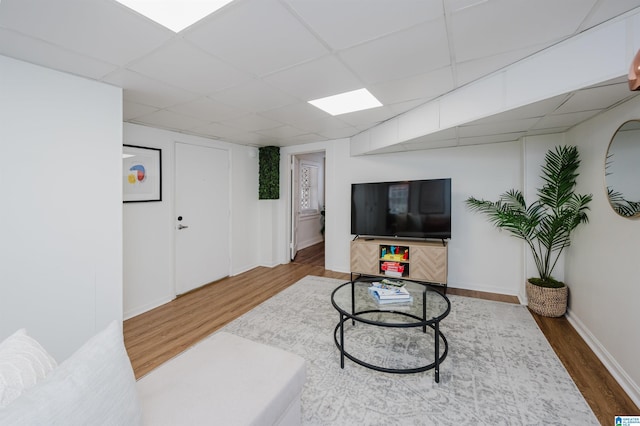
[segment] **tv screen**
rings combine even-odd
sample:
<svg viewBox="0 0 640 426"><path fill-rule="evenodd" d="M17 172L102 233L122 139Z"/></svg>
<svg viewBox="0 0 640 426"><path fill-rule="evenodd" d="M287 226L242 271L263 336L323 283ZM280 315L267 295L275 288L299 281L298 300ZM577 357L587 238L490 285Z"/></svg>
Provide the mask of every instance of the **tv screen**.
<svg viewBox="0 0 640 426"><path fill-rule="evenodd" d="M351 234L362 236L393 237L424 239L446 239L451 238L451 179L439 179L391 182L362 183L352 184L351 197Z"/></svg>

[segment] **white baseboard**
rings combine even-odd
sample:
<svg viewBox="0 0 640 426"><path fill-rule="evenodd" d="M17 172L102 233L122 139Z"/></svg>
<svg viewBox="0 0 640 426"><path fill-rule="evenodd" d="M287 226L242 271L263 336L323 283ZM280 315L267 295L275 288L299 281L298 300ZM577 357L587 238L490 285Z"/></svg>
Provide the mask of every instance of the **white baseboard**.
<svg viewBox="0 0 640 426"><path fill-rule="evenodd" d="M123 313L124 320L130 319L143 313L165 304L175 299L175 295L171 297L168 297L156 300L145 305L128 311Z"/></svg>
<svg viewBox="0 0 640 426"><path fill-rule="evenodd" d="M640 388L623 369L615 359L580 320L568 310L566 316L568 320L574 328L604 365L636 405L640 407Z"/></svg>
<svg viewBox="0 0 640 426"><path fill-rule="evenodd" d="M301 250L310 247L323 241L324 239L322 235L320 235L316 237L311 239L300 242L298 242L298 250Z"/></svg>
<svg viewBox="0 0 640 426"><path fill-rule="evenodd" d="M467 283L448 281L447 286L450 288L455 288L459 289L486 292L507 295L512 296L516 296L520 299L519 294L506 293L504 288L501 288L483 285L475 283L471 284Z"/></svg>

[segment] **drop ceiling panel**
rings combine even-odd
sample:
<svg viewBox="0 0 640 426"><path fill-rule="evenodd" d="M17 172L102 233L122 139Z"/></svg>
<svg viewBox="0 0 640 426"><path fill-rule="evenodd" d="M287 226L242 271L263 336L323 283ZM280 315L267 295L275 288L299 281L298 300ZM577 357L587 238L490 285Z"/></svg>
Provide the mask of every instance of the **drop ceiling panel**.
<svg viewBox="0 0 640 426"><path fill-rule="evenodd" d="M61 46L69 50L121 66L138 57L151 51L170 39L173 33L167 29L129 10L115 1L93 0L59 0L53 1L31 0L1 0L0 5L0 26L16 30L23 34Z"/></svg>
<svg viewBox="0 0 640 426"><path fill-rule="evenodd" d="M276 140L286 139L305 134L305 132L299 129L286 125L278 127L255 132L265 136L268 136Z"/></svg>
<svg viewBox="0 0 640 426"><path fill-rule="evenodd" d="M443 19L439 19L365 44L340 52L339 55L345 62L366 84L370 84L403 78L439 69L450 64L450 53L448 49L446 27Z"/></svg>
<svg viewBox="0 0 640 426"><path fill-rule="evenodd" d="M135 119L135 122L158 127L176 130L189 130L206 124L207 122L179 114L166 110L162 110Z"/></svg>
<svg viewBox="0 0 640 426"><path fill-rule="evenodd" d="M236 138L245 133L243 130L224 125L217 123L212 123L206 125L197 127L193 129L193 131L201 134L213 137L217 139L225 139L231 141L236 140Z"/></svg>
<svg viewBox="0 0 640 426"><path fill-rule="evenodd" d="M261 130L271 129L280 127L284 124L279 122L262 117L256 114L250 114L248 115L224 121L224 124L233 127L247 131L252 132L252 131Z"/></svg>
<svg viewBox="0 0 640 426"><path fill-rule="evenodd" d="M547 44L559 41L575 31L597 1L593 0L567 0L560 2L556 0L491 0L456 12L451 16L453 41L457 61L467 61L483 57L491 56L543 43Z"/></svg>
<svg viewBox="0 0 640 426"><path fill-rule="evenodd" d="M457 84L462 85L469 83L496 70L501 69L543 49L547 45L543 44L537 44L537 45L489 56L484 56L480 58L462 62L458 62L455 67L456 68Z"/></svg>
<svg viewBox="0 0 640 426"><path fill-rule="evenodd" d="M334 56L327 56L272 74L264 79L268 83L304 101L308 101L362 88L364 84L341 62Z"/></svg>
<svg viewBox="0 0 640 426"><path fill-rule="evenodd" d="M230 66L209 54L182 40L178 39L166 45L132 64L128 68L139 73L182 89L197 93L210 93L251 80L251 75L240 71Z"/></svg>
<svg viewBox="0 0 640 426"><path fill-rule="evenodd" d="M592 117L601 111L599 110L592 111L585 111L574 113L549 115L540 120L532 129L545 129L563 127L569 128L570 127L578 124Z"/></svg>
<svg viewBox="0 0 640 426"><path fill-rule="evenodd" d="M411 0L393 1L393 7L389 7L390 2L383 0L324 0L320 1L298 0L285 0L293 9L332 49L340 50L378 38L410 27L423 22L443 18L442 0Z"/></svg>
<svg viewBox="0 0 640 426"><path fill-rule="evenodd" d="M123 119L126 121L133 120L139 117L150 114L159 110L156 108L127 101L123 101Z"/></svg>
<svg viewBox="0 0 640 426"><path fill-rule="evenodd" d="M443 127L468 124L477 130L466 142L484 143L487 137L503 138L503 121L528 125L527 119L541 119L527 135L561 131L638 93L626 93L626 76L606 71L628 67L629 48L607 42L622 37L635 47L640 43L640 32L628 30L640 26L639 0L405 0L237 0L176 35L112 0L0 0L0 54L123 88L125 121L147 120L146 124L246 144L273 144L281 146L363 134L399 115L399 134L411 139ZM365 86L385 104L377 109L333 117L307 104L307 100ZM519 71L485 93L482 78L516 61ZM593 88L602 83L578 74L568 65L575 63L581 68L618 79L619 87ZM453 127L453 136L440 132L426 136L423 144L433 147L457 143L458 128ZM482 101L469 106L469 85L483 92ZM635 8L634 15L618 25L616 15ZM421 145L409 143L383 149L387 151L412 149ZM440 111L445 98L456 99L455 108ZM502 107L511 105L514 109L486 117L499 110L502 95ZM352 147L352 152L366 152L367 143ZM536 62L540 49L552 60ZM552 114L568 96L574 96L557 111L565 114ZM586 29L612 19L595 32ZM607 51L594 57L588 55L605 47ZM439 105L435 116L428 105ZM585 115L567 114L588 109ZM568 43L554 44L569 37Z"/></svg>
<svg viewBox="0 0 640 426"><path fill-rule="evenodd" d="M599 0L596 5L580 27L581 30L586 29L619 15L638 7L639 5L637 0L618 0L614 1L606 0Z"/></svg>
<svg viewBox="0 0 640 426"><path fill-rule="evenodd" d="M454 88L453 77L452 71L450 67L445 67L434 71L396 80L381 82L368 87L369 91L384 105L393 104L410 100L421 99L422 103Z"/></svg>
<svg viewBox="0 0 640 426"><path fill-rule="evenodd" d="M530 118L540 118L554 111L571 96L568 94L564 95L558 96L510 110L475 121L468 124L477 124L501 122L515 120L520 120Z"/></svg>
<svg viewBox="0 0 640 426"><path fill-rule="evenodd" d="M25 36L13 31L0 28L0 52L7 56L50 68L94 79L99 79L111 72L115 71L117 67L111 64L73 52L41 40Z"/></svg>
<svg viewBox="0 0 640 426"><path fill-rule="evenodd" d="M136 73L130 71L122 70L108 75L104 80L109 83L125 89L123 98L128 101L158 108L165 108L173 105L180 104L196 99L198 95L167 85Z"/></svg>
<svg viewBox="0 0 640 426"><path fill-rule="evenodd" d="M237 118L250 112L246 110L226 105L208 98L204 97L182 104L173 106L169 108L172 111L180 114L192 116L208 122L222 121L228 119Z"/></svg>
<svg viewBox="0 0 640 426"><path fill-rule="evenodd" d="M291 13L275 0L250 0L230 4L222 13L214 15L206 20L206 25L197 25L192 31L186 30L184 37L198 46L235 66L252 73L261 76L325 55L328 51Z"/></svg>
<svg viewBox="0 0 640 426"><path fill-rule="evenodd" d="M291 146L308 143L324 141L328 139L318 134L304 134L302 135L296 136L289 138L285 141L281 142L281 146Z"/></svg>
<svg viewBox="0 0 640 426"><path fill-rule="evenodd" d="M628 84L626 82L622 84L611 85L592 88L582 90L575 93L561 106L555 112L556 114L569 113L579 111L584 111L609 108L607 107L618 102L622 99L632 96L628 88Z"/></svg>
<svg viewBox="0 0 640 426"><path fill-rule="evenodd" d="M297 103L296 99L273 87L259 80L255 79L244 84L214 93L209 96L212 99L222 103L255 112L264 111L284 106L290 104Z"/></svg>
<svg viewBox="0 0 640 426"><path fill-rule="evenodd" d="M260 115L280 122L289 124L295 127L304 126L305 123L327 119L332 117L329 114L305 102L299 104L297 103L261 112Z"/></svg>

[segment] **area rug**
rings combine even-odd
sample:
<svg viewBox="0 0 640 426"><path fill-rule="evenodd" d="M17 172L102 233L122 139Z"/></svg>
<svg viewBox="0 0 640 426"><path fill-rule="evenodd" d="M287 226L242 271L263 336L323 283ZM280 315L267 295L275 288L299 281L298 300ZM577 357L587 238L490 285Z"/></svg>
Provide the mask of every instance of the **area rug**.
<svg viewBox="0 0 640 426"><path fill-rule="evenodd" d="M345 358L345 369L340 369L340 354L334 343L334 330L340 316L330 303L331 292L344 281L320 277L308 276L224 327L224 331L296 353L307 360L307 377L302 396L302 415L304 425L596 425L598 421L525 307L518 305L451 295L451 314L441 322L441 329L450 344L448 354L440 368L440 383L435 383L433 370L415 374L402 375L372 371ZM427 338L417 329L366 328L359 322L354 328L349 321L345 328L349 350L360 351L358 355L380 363L413 364L423 354L432 338Z"/></svg>

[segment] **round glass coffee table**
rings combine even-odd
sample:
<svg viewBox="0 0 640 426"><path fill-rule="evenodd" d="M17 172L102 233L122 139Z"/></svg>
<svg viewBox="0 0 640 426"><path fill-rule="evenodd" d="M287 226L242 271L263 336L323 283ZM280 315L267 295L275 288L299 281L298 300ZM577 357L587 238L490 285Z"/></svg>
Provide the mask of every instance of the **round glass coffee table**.
<svg viewBox="0 0 640 426"><path fill-rule="evenodd" d="M402 303L379 303L370 293L369 288L373 282L380 282L383 278L360 278L341 285L332 292L331 302L340 315L340 320L334 329L334 339L341 355L341 368L344 368L344 357L348 358L354 362L368 368L384 372L405 374L422 372L427 370L434 369L436 382L439 382L439 365L447 357L448 345L444 334L440 331L439 324L450 312L451 306L449 299L428 284L404 280L393 280L403 282L404 286L410 293L412 301ZM355 328L360 323L376 326L375 333L384 333L384 329L393 328L416 328L421 338L434 340L429 342L429 348L433 347L433 354L422 353L424 359L433 361L425 365L398 368L378 365L365 361L345 349L345 323L350 320ZM366 333L366 339L371 339L371 333Z"/></svg>

